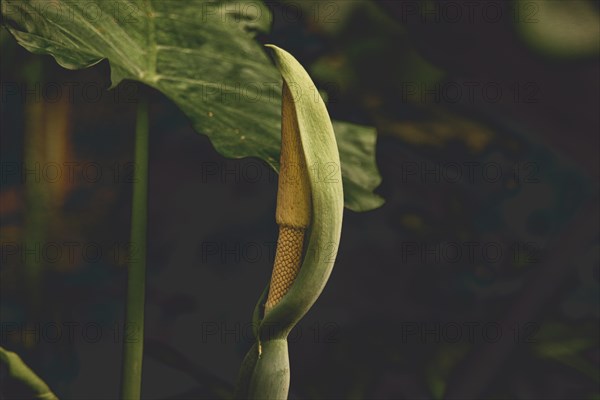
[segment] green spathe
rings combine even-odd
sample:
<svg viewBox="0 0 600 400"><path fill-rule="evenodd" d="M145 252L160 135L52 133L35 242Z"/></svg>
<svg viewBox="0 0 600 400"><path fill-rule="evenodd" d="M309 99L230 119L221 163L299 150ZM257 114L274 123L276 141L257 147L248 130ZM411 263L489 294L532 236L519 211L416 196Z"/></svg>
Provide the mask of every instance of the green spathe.
<svg viewBox="0 0 600 400"><path fill-rule="evenodd" d="M309 234L308 246L302 266L294 283L284 298L265 317L262 322L265 326L274 326L275 336L287 337L288 333L312 306L322 291L330 275L337 253L341 231L344 201L341 172L339 167L340 161L337 144L331 121L324 103L321 98L302 96L302 92L309 92L316 89L309 75L293 56L276 46L268 45L273 51L279 69L288 86L303 89L298 91L290 90L295 107L300 135L305 155L312 195L312 217ZM324 177L323 170L331 171Z"/></svg>
<svg viewBox="0 0 600 400"><path fill-rule="evenodd" d="M344 200L341 173L339 155L336 139L328 112L322 99L301 95L316 89L308 74L293 56L276 46L268 45L273 51L277 65L286 83L290 87L291 99L283 99L293 102L298 122L298 128L307 165L312 198L312 215L307 248L299 273L287 294L261 320L260 317L266 291L262 295L255 311L253 320L256 325L257 343L251 348L242 364L236 392L236 398L267 399L286 399L288 393L290 377L287 337L291 330L313 305L321 293L329 277L335 261L341 233ZM322 168L330 171L325 179L322 174Z"/></svg>
<svg viewBox="0 0 600 400"><path fill-rule="evenodd" d="M276 399L286 399L288 394L290 379L290 370L287 339L275 339L264 342L261 346L262 350L256 362L248 390L248 398L253 400Z"/></svg>

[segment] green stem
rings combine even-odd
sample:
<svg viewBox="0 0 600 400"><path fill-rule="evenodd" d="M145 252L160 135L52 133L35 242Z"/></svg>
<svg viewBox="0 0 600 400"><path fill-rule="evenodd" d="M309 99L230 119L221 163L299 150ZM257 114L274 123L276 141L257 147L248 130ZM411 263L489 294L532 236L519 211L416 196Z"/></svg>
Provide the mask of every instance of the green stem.
<svg viewBox="0 0 600 400"><path fill-rule="evenodd" d="M125 324L123 333L124 349L122 368L122 385L121 396L123 400L140 400L144 336L145 271L146 263L147 198L148 176L148 104L147 99L142 99L137 110L135 149L135 164L132 203L131 234L131 251L128 269L128 275Z"/></svg>
<svg viewBox="0 0 600 400"><path fill-rule="evenodd" d="M49 216L51 215L50 206L49 185L45 185L44 181L35 176L28 176L25 185L25 196L26 212L24 225L26 242L31 246L43 245L48 239ZM29 168L46 161L44 144L46 137L44 109L45 105L41 102L25 102L24 151L24 164ZM20 270L23 283L23 290L28 301L28 312L32 319L38 318L43 303L42 299L44 264L41 259L33 254L25 253L24 268ZM26 71L27 87L31 88L43 80L43 69L44 65L38 57L31 61Z"/></svg>

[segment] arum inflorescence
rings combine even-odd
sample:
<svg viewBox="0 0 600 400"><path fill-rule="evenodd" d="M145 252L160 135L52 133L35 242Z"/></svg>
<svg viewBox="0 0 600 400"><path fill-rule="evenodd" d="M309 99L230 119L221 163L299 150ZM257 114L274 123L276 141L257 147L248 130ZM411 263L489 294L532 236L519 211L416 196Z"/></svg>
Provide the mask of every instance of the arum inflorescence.
<svg viewBox="0 0 600 400"><path fill-rule="evenodd" d="M290 331L312 306L322 291L330 275L337 252L341 229L343 209L343 194L339 155L333 127L323 100L308 94L317 93L313 82L300 64L287 52L275 46L269 45L273 50L276 62L283 79L282 100L282 138L276 218L280 230L271 282L258 303L254 313L254 321L256 342L243 361L236 392L238 398L282 399L287 397L290 377L287 337ZM322 178L319 172L326 168L328 172L326 180Z"/></svg>

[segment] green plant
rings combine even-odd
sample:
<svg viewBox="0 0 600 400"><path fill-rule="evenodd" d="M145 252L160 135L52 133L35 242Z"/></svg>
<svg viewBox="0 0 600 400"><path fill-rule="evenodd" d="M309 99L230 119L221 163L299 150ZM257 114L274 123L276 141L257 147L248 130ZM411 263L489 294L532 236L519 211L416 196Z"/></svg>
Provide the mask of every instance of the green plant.
<svg viewBox="0 0 600 400"><path fill-rule="evenodd" d="M288 88L294 84L301 88L314 89L314 84L302 66L288 53L275 46L271 46L283 77L282 136L282 148L281 165L289 168L281 172L279 186L277 209L277 221L280 226L280 231L271 286L263 293L269 293L263 315L264 295L257 305L254 315L256 342L244 360L236 394L238 398L258 398L277 399L287 397L290 376L287 337L292 329L311 307L321 293L333 267L341 233L343 206L343 192L341 175L337 174L329 179L320 179L317 169L308 167L340 163L334 132L325 105L322 101L307 101ZM310 221L310 232L304 259L301 263L303 234ZM298 240L293 233L294 229L301 236Z"/></svg>
<svg viewBox="0 0 600 400"><path fill-rule="evenodd" d="M86 1L57 1L59 7L41 8L35 1L7 0L2 3L2 12L8 29L20 44L33 53L52 55L61 66L71 69L85 68L107 59L111 67L112 88L125 79L137 80L159 90L175 102L190 119L197 130L209 136L217 151L227 157L259 157L276 170L298 164L301 179L296 181L282 169L279 190L280 197L292 186L297 190L287 198L301 201L278 209L278 220L283 232L296 229L293 273L283 281L282 290L269 296L267 288L259 301L254 316L257 341L244 360L237 391L239 397L281 398L288 394L289 372L286 337L294 326L312 306L323 289L333 266L340 236L343 206L360 212L381 206L383 200L371 191L381 182L374 161L375 131L370 128L331 120L319 92L306 72L292 56L272 45L279 69L275 68L253 37L257 31L267 32L271 19L267 7L254 1L134 1L123 2L134 14L134 20L126 21L107 17L90 24L85 17ZM129 266L126 312L126 325L137 340L124 346L122 398L135 399L140 397L144 315L148 144L148 104L143 102L139 105L136 133L136 164L131 225L131 239L140 252ZM283 151L280 164L280 126L285 138L296 144L288 154ZM245 84L252 98L236 99L236 83ZM111 14L109 2L100 2L96 4L105 15ZM253 7L226 7L232 3L252 3ZM285 246L277 249L279 259L288 256ZM198 10L205 11L210 6L212 12L202 12L202 22L196 16ZM307 249L303 252L305 233L308 237ZM272 287L277 281L277 260ZM276 330L267 332L266 326L275 326ZM263 315L262 308L265 301L269 304ZM305 209L297 215L296 205Z"/></svg>

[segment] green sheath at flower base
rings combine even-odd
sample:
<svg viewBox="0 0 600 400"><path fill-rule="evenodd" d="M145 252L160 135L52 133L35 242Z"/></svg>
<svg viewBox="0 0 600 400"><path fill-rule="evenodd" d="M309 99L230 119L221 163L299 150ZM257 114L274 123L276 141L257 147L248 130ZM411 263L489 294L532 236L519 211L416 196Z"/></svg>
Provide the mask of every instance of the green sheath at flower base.
<svg viewBox="0 0 600 400"><path fill-rule="evenodd" d="M339 154L332 124L323 100L314 94L318 92L307 72L289 53L273 45L266 45L273 50L276 62L287 89L283 91L282 119L295 118L297 134L300 139L310 187L310 223L308 227L308 242L300 268L283 296L275 302L268 302L268 307L262 319L260 317L265 298L264 292L255 312L257 342L245 357L240 373L236 394L236 398L269 399L283 399L287 397L290 378L287 337L291 330L313 305L323 290L333 267L338 248L341 231L344 202ZM282 121L283 126L289 126L288 121ZM291 108L294 112L285 112ZM280 183L279 191L283 190Z"/></svg>

